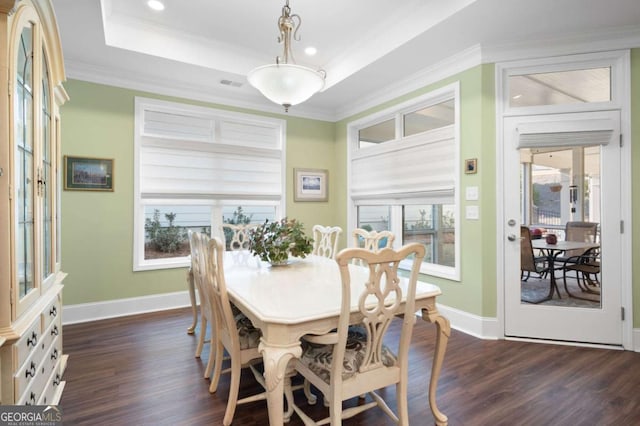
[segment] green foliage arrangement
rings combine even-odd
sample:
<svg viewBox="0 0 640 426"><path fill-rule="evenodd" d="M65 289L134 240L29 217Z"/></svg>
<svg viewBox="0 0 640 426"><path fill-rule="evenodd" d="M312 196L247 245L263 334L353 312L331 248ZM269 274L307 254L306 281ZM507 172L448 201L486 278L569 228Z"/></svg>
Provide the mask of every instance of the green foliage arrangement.
<svg viewBox="0 0 640 426"><path fill-rule="evenodd" d="M261 260L277 265L286 263L290 255L294 257L298 257L303 258L312 251L313 245L313 241L304 234L303 224L293 219L282 218L282 220L271 222L267 219L263 224L250 231L249 236L250 243L249 250L255 255L259 256Z"/></svg>
<svg viewBox="0 0 640 426"><path fill-rule="evenodd" d="M186 240L186 236L184 230L177 226L173 223L177 215L176 213L165 213L165 217L169 223L168 227L161 226L160 219L160 213L158 209L154 209L153 219L147 218L145 222L145 230L150 245L155 249L164 253L172 253L177 251Z"/></svg>

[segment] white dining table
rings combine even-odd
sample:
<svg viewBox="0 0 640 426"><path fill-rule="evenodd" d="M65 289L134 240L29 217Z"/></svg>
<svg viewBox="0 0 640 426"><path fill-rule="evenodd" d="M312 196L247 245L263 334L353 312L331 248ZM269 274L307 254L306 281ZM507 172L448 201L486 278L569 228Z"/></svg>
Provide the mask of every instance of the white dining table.
<svg viewBox="0 0 640 426"><path fill-rule="evenodd" d="M270 426L283 425L283 394L288 362L293 358L301 356L300 338L306 334L323 334L337 327L341 300L341 278L336 260L311 255L304 259L293 259L287 266L272 266L253 257L248 252L226 252L224 260L225 281L230 299L263 332L259 348L264 361L269 420ZM448 418L437 409L436 390L450 331L449 321L436 310L436 297L442 294L440 288L432 284L417 282L416 309L425 320L436 325L437 329L435 350L430 379L428 400L436 425L447 425ZM351 264L352 282L365 282L369 269ZM352 298L354 302L352 323L361 321L356 314L359 289L354 287Z"/></svg>

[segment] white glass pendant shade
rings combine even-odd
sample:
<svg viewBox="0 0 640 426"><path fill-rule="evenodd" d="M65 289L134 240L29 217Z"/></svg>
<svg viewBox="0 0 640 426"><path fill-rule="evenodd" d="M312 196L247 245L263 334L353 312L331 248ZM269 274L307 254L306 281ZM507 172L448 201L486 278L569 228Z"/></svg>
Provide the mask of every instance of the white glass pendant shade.
<svg viewBox="0 0 640 426"><path fill-rule="evenodd" d="M312 69L294 64L280 63L261 66L250 71L247 77L250 84L256 88L267 98L273 102L287 107L303 102L322 89L325 83L324 73L321 71L316 71Z"/></svg>

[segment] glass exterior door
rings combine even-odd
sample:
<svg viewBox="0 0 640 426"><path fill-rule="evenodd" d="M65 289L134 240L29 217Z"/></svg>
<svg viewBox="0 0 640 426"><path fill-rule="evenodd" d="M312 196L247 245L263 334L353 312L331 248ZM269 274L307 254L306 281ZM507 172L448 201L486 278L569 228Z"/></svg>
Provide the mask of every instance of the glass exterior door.
<svg viewBox="0 0 640 426"><path fill-rule="evenodd" d="M616 345L622 344L621 295L621 235L619 230L621 197L620 182L621 158L618 140L620 120L618 112L601 112L505 118L504 170L505 248L504 256L505 332L506 336ZM524 135L527 128L559 128L566 125L572 130L553 133L537 132L533 138ZM604 130L592 130L593 123L602 123ZM581 264L580 255L593 254ZM575 231L577 225L584 231L579 238Z"/></svg>

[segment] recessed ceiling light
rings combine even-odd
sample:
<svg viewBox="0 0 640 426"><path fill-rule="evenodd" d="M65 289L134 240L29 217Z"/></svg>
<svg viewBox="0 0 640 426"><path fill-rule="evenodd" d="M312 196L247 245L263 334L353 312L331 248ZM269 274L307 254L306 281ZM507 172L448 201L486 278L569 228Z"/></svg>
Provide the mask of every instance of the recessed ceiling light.
<svg viewBox="0 0 640 426"><path fill-rule="evenodd" d="M147 3L148 7L149 7L154 10L159 11L161 11L165 9L165 5L159 0L148 0Z"/></svg>
<svg viewBox="0 0 640 426"><path fill-rule="evenodd" d="M315 47L311 46L307 47L306 47L304 51L306 55L311 56L315 55L317 53L317 49Z"/></svg>
<svg viewBox="0 0 640 426"><path fill-rule="evenodd" d="M515 95L511 98L514 100L520 99L522 96L522 94L518 94L516 95Z"/></svg>

